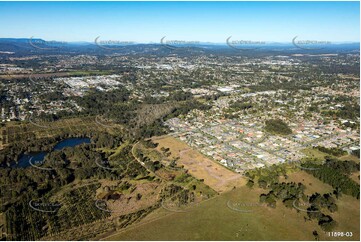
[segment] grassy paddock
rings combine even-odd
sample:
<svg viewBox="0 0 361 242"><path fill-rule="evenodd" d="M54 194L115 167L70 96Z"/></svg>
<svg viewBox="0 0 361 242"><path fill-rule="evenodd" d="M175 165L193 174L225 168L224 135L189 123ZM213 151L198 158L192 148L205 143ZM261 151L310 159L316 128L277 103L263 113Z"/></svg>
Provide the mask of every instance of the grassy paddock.
<svg viewBox="0 0 361 242"><path fill-rule="evenodd" d="M353 232L353 237L330 237L320 229L316 221L309 221L305 222L304 217L306 213L287 208L278 200L275 210L259 203L259 195L266 191L259 188L253 188L252 190L247 187L243 186L209 200L189 209L187 213L174 213L168 212L161 208L148 216L140 223L109 237L105 238L107 240L314 240L312 233L315 229L318 232L320 240L359 240L359 228L360 224L359 209L359 201L354 198L344 195L336 202L339 208L338 212L331 215L339 224L335 231ZM314 178L303 172L298 172L290 176L288 181L303 182L307 187L306 193L310 194L316 191L322 193L330 191L330 187ZM244 213L230 209L227 205L229 201L233 204L243 204L241 208L252 212ZM312 182L312 186L308 185Z"/></svg>

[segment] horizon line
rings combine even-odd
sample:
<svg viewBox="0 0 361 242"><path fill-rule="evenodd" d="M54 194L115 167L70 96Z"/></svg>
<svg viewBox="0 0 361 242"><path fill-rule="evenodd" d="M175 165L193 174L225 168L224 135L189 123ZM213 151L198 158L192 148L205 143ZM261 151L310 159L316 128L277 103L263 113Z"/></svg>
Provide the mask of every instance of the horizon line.
<svg viewBox="0 0 361 242"><path fill-rule="evenodd" d="M172 45L170 44L177 45L192 45L207 44L224 45L228 45L226 38L224 42L214 41L204 41L172 40L169 41L179 41L179 42L183 41L186 43L162 43L162 38L158 41L147 41L115 40L103 40L103 42L115 42L113 43L106 43L108 44L101 43L101 45L124 45L147 44L156 44L165 45L165 44ZM93 41L81 40L75 40L67 41L52 39L48 39L48 40L40 38L26 37L0 37L0 40L6 40L4 39L15 40L26 40L31 41L32 39L37 40L41 40L45 42L57 41L59 45L60 44L85 43L98 45L96 37ZM253 43L245 43L243 44L252 45L277 44L293 44L293 39L288 41L258 40L252 40L248 39L238 40L237 39L235 41L255 42ZM321 45L344 44L360 44L360 40L350 40L336 41L326 40L328 41L320 40L308 39L299 41L313 41L328 42L326 43L313 43L316 44ZM236 45L238 43L232 43Z"/></svg>

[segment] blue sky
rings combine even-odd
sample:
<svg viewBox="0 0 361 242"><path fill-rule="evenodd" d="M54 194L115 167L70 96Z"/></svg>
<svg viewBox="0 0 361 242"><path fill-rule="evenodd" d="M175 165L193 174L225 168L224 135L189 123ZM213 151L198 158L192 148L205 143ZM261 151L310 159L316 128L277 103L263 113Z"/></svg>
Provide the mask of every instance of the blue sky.
<svg viewBox="0 0 361 242"><path fill-rule="evenodd" d="M41 38L46 40L79 41L93 41L98 35L100 40L147 42L159 42L164 35L167 40L180 40L223 43L231 35L233 40L243 40L289 42L296 36L301 40L320 40L336 42L349 41L359 42L360 28L360 10L359 2L0 2L0 38Z"/></svg>

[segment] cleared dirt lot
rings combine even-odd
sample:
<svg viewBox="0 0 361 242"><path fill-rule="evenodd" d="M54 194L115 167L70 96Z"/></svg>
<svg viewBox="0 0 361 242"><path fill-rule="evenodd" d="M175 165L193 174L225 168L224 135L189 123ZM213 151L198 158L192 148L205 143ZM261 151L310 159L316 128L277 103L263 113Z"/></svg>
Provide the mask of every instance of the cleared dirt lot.
<svg viewBox="0 0 361 242"><path fill-rule="evenodd" d="M171 158L179 157L180 158L177 162L178 167L179 166L183 165L185 169L187 169L190 174L199 179L204 179L204 183L209 186L216 191L220 193L231 190L235 187L239 187L245 185L246 181L243 176L237 173L231 171L219 164L204 156L204 155L190 147L185 143L173 137L169 136L163 136L159 137L155 137L151 140L159 144L157 148L159 152L162 147L170 149L171 153Z"/></svg>

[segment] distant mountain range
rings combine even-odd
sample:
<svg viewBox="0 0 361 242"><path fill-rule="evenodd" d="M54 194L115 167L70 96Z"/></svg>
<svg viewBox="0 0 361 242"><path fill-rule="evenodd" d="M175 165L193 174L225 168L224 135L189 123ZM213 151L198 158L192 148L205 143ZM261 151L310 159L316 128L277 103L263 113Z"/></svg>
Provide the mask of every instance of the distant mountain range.
<svg viewBox="0 0 361 242"><path fill-rule="evenodd" d="M268 52L272 51L277 52L286 51L290 53L321 53L348 52L352 51L356 52L360 52L360 43L334 43L323 45L318 45L317 48L312 48L312 45L308 45L298 46L291 43L267 42L261 44L245 45L238 45L233 42L226 43L219 43L203 42L192 44L181 44L173 45L160 43L131 43L123 45L105 45L94 42L79 41L79 42L46 41L38 38L0 38L0 55L9 54L19 55L38 54L47 54L51 53L56 54L74 53L72 54L87 53L92 54L109 53L113 52L118 53L153 54L160 52L164 54L172 52L184 52L184 49L193 53L219 52L219 51L232 53L233 52L253 53Z"/></svg>

